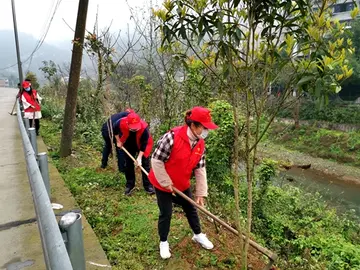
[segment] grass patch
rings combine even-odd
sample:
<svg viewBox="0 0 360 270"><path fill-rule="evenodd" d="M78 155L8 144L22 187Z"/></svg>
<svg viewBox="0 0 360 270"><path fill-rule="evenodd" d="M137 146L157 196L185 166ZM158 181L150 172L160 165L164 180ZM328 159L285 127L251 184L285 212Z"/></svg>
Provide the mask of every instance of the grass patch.
<svg viewBox="0 0 360 270"><path fill-rule="evenodd" d="M299 129L290 128L286 125L275 122L269 132L269 137L268 139L278 144L281 144L290 149L297 150L301 152L307 153L313 156L333 160L342 163L355 166L360 166L360 132L344 132L331 130L321 129L314 127L302 127Z"/></svg>
<svg viewBox="0 0 360 270"><path fill-rule="evenodd" d="M157 231L158 208L156 202L156 197L147 195L139 184L131 197L123 195L125 184L125 179L123 175L115 172L110 168L106 170L99 170L101 154L92 146L85 144L81 138L75 138L73 142L73 153L69 158L59 159L59 146L61 131L61 127L57 122L42 120L41 134L48 147L51 159L61 174L66 184L71 191L97 236L110 262L114 269L200 269L239 269L237 239L223 231L219 234L215 233L215 228L213 224L204 219L202 223L204 231L215 244L215 248L212 252L204 250L191 241L192 233L185 217L180 208L175 207L170 229L169 241L172 253L171 259L165 261L160 258L158 249L159 241ZM250 262L261 269L264 265L258 256L250 255ZM139 173L137 183L141 183Z"/></svg>

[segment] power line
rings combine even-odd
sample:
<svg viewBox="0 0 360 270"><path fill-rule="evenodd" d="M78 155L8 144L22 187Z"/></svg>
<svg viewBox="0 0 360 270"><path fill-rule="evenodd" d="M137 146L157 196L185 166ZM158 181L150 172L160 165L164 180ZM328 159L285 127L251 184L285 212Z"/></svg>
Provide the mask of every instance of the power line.
<svg viewBox="0 0 360 270"><path fill-rule="evenodd" d="M44 34L42 36L39 40L36 46L33 51L30 55L25 61L29 60L30 58L29 66L28 64L27 72L29 71L32 61L34 55L40 48L45 40L46 37L48 33L55 15L62 0L58 0L55 6L55 8L47 27Z"/></svg>
<svg viewBox="0 0 360 270"><path fill-rule="evenodd" d="M2 68L0 68L0 70L5 70L9 68L13 67L17 65L17 63L16 63L14 64L13 64L9 66Z"/></svg>
<svg viewBox="0 0 360 270"><path fill-rule="evenodd" d="M35 53L45 34L43 33L46 33L46 30L48 26L51 19L50 18L51 15L53 10L56 5L55 2L56 4L55 0L53 0L53 4L49 12L48 18L44 23L42 30L42 34L39 38L37 43L34 49L30 55L30 62L27 69L28 72L32 61L33 55Z"/></svg>
<svg viewBox="0 0 360 270"><path fill-rule="evenodd" d="M31 65L34 54L39 50L45 40L46 37L50 28L52 22L57 11L62 0L57 0L54 11L46 28L45 32L38 41L34 49L31 53L25 60L21 62L23 64L29 61L30 59L30 62L28 66L27 71L28 72ZM0 70L5 70L9 68L13 67L17 65L17 63L16 63L9 66L2 68L0 68Z"/></svg>

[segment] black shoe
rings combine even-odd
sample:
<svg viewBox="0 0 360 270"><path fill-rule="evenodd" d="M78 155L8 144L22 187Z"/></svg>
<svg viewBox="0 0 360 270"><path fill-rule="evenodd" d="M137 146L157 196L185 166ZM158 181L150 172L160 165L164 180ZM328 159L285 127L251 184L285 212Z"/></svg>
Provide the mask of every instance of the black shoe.
<svg viewBox="0 0 360 270"><path fill-rule="evenodd" d="M131 187L126 187L124 194L128 196L130 196L132 192L134 189L134 187L130 188Z"/></svg>
<svg viewBox="0 0 360 270"><path fill-rule="evenodd" d="M155 191L153 187L152 186L148 186L150 187L145 188L145 192L149 194L150 195L156 194L155 193Z"/></svg>

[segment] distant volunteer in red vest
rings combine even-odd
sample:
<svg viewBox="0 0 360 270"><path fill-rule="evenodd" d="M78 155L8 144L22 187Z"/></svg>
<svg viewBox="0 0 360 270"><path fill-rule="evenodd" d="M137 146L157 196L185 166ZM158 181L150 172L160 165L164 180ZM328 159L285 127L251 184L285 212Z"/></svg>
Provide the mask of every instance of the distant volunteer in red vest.
<svg viewBox="0 0 360 270"><path fill-rule="evenodd" d="M35 123L36 134L39 135L40 123L40 119L42 118L41 109L40 103L42 99L37 92L37 90L33 89L32 90L31 83L28 81L24 81L22 84L23 90L21 95L21 99L23 106L24 112L24 118L28 118L30 123L30 126L33 126L33 121L35 121L34 125Z"/></svg>
<svg viewBox="0 0 360 270"><path fill-rule="evenodd" d="M133 112L120 119L119 124L119 132L115 135L117 146L121 149L123 146L134 158L138 153L136 160L136 166L142 166L148 173L150 170L150 155L153 144L153 140L150 134L147 123L141 119L139 115ZM134 163L128 155L125 155L125 172L126 182L125 195L131 195L132 192L135 186L135 174ZM155 193L153 187L149 181L147 175L142 172L142 176L143 186L146 192L151 195Z"/></svg>
<svg viewBox="0 0 360 270"><path fill-rule="evenodd" d="M190 179L194 171L196 182L196 189L195 200L199 205L204 205L204 199L207 195L207 179L205 165L205 139L209 130L218 128L212 121L209 109L201 107L195 107L186 113L185 120L185 125L174 128L162 136L159 140L151 160L152 168L148 177L155 188L158 205L160 211L158 223L158 231L160 238L160 256L164 259L170 258L169 244L167 238L169 233L173 202L181 205L186 215L190 226L194 233L192 240L199 243L204 249L212 249L213 245L201 230L199 218L195 207L178 195L172 196L172 187L175 187L191 198Z"/></svg>

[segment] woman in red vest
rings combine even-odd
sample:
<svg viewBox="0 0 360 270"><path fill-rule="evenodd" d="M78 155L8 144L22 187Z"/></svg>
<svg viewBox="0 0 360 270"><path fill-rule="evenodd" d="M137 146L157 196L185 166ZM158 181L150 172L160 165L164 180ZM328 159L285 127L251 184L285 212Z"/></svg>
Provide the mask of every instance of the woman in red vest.
<svg viewBox="0 0 360 270"><path fill-rule="evenodd" d="M167 241L172 213L172 203L174 202L181 205L186 215L190 226L194 233L192 240L199 243L204 249L212 249L213 245L201 231L199 218L195 207L178 195L172 196L172 187L175 187L191 198L190 179L194 171L196 182L196 202L201 205L204 205L204 199L207 195L207 182L205 164L205 139L209 130L218 128L212 121L209 109L201 107L195 107L186 113L185 119L186 125L175 127L161 137L153 154L151 160L152 168L149 175L150 182L154 185L157 198L158 206L160 211L158 223L158 230L160 238L160 256L164 259L170 258L169 245Z"/></svg>
<svg viewBox="0 0 360 270"><path fill-rule="evenodd" d="M126 117L120 119L118 128L113 129L117 145L120 149L123 147L133 156L138 155L136 160L137 166L142 166L148 173L150 170L150 154L153 144L153 140L148 129L148 125L145 121L141 120L139 115L131 111ZM135 175L134 164L131 158L126 155L125 160L125 172L126 182L125 195L130 195L135 186ZM142 171L142 176L143 186L146 192L151 195L155 193L153 188L146 174Z"/></svg>
<svg viewBox="0 0 360 270"><path fill-rule="evenodd" d="M28 118L30 123L31 128L34 124L35 124L36 134L39 135L40 123L40 119L42 118L40 102L42 98L39 95L35 89L32 89L31 84L29 81L24 81L22 84L23 90L21 96L21 100L23 105L24 113L24 118ZM36 122L34 123L33 122L34 120Z"/></svg>

